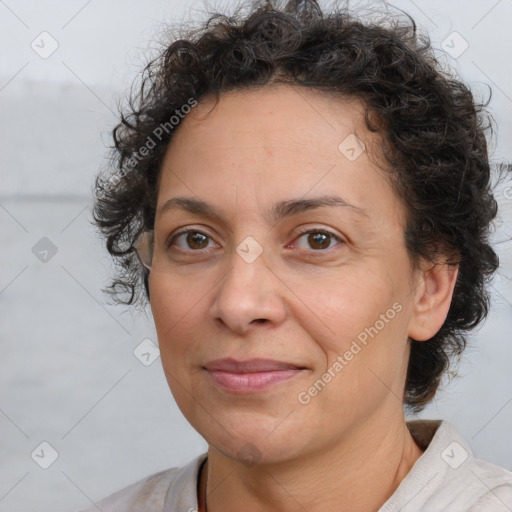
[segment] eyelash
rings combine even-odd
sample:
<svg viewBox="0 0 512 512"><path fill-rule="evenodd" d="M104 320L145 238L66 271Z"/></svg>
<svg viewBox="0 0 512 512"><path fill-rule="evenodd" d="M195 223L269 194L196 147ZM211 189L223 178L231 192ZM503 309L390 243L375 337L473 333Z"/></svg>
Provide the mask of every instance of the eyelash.
<svg viewBox="0 0 512 512"><path fill-rule="evenodd" d="M343 244L344 242L341 238L334 234L329 231L318 229L305 229L299 232L296 236L296 238L299 238L306 234L310 234L312 233L319 234L323 234L335 239L338 243ZM166 244L167 250L171 247L179 236L184 235L190 233L199 233L212 240L212 237L200 231L201 230L191 228L179 231L172 236ZM316 250L312 249L312 252L319 253L325 253L330 252L333 248L324 249ZM197 250L188 250L179 248L182 252L194 252L198 253L203 252L209 249Z"/></svg>

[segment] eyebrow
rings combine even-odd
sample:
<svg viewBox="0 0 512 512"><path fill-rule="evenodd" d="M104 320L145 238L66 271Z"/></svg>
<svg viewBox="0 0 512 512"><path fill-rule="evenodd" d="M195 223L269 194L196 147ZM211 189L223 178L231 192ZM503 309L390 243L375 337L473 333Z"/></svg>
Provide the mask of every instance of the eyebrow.
<svg viewBox="0 0 512 512"><path fill-rule="evenodd" d="M332 195L306 199L298 199L282 201L275 203L271 208L266 218L269 224L277 222L288 216L296 215L303 212L323 207L347 207L351 210L361 215L368 217L367 213L361 207L351 204L339 196ZM190 213L223 220L223 216L221 212L212 205L202 200L190 197L175 197L166 201L159 209L156 216L160 216L166 212L175 209L180 209Z"/></svg>

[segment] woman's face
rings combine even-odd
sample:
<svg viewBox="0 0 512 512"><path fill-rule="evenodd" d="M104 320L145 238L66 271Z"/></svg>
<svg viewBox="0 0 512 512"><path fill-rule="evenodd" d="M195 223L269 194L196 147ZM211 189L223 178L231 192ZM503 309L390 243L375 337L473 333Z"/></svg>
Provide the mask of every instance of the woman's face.
<svg viewBox="0 0 512 512"><path fill-rule="evenodd" d="M404 211L384 174L375 164L380 141L365 128L362 106L357 102L334 100L303 88L272 86L263 89L222 94L218 105L208 114L213 102L204 102L193 108L177 129L162 166L155 225L155 250L149 284L151 301L166 378L184 416L209 444L231 458L276 462L328 449L374 415L402 414L402 399L409 352L407 340L413 318L414 276L403 239ZM254 362L246 367L215 366L214 360L229 359L241 362L257 359L274 360L266 367ZM209 208L186 208L187 202L169 201L178 197L207 203ZM339 197L321 206L314 202L329 197ZM177 230L192 229L192 233L175 236Z"/></svg>

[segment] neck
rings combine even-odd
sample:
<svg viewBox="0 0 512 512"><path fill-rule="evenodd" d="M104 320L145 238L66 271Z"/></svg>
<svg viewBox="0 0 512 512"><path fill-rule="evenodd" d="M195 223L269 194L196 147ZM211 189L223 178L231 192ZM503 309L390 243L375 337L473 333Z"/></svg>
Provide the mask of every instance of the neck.
<svg viewBox="0 0 512 512"><path fill-rule="evenodd" d="M272 511L289 512L301 509L310 512L333 510L350 510L354 512L368 512L378 510L393 493L423 452L413 439L402 416L402 421L386 427L369 423L360 428L337 445L315 455L271 465L258 465L250 467L240 462L224 456L220 451L209 447L208 458L202 470L198 488L199 502L198 512L211 512L241 510L248 512Z"/></svg>

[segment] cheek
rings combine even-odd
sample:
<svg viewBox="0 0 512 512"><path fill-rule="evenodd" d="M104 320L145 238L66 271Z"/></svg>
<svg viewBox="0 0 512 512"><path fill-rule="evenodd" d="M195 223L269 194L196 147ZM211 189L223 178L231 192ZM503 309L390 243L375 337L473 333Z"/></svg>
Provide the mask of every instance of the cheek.
<svg viewBox="0 0 512 512"><path fill-rule="evenodd" d="M399 383L406 362L407 324L407 312L402 290L393 275L384 271L360 272L354 267L352 272L347 273L331 282L327 293L308 296L312 304L318 305L323 321L330 329L326 335L314 337L325 358L325 368L322 364L323 377L333 381L329 391L323 398L328 401L333 400L336 404L340 400L355 407L363 398L367 401L369 396L382 397Z"/></svg>
<svg viewBox="0 0 512 512"><path fill-rule="evenodd" d="M321 343L326 351L343 351L358 335L378 322L378 327L381 327L380 315L390 311L384 320L394 319L396 311L391 307L398 301L400 294L391 277L385 272L352 265L328 276L311 279L295 280L291 286L300 301L296 301L296 309L292 313L296 321L300 322L305 330ZM386 330L391 323L386 324Z"/></svg>
<svg viewBox="0 0 512 512"><path fill-rule="evenodd" d="M172 275L154 273L156 274L150 275L149 286L151 301L151 307L157 330L161 329L165 334L176 325L176 329L188 315L193 314L195 305L199 302L200 297L196 297L197 293L194 293L194 288L190 286L191 280L188 281L188 285L181 280Z"/></svg>
<svg viewBox="0 0 512 512"><path fill-rule="evenodd" d="M193 318L194 312L199 306L189 292L183 289L179 289L173 279L168 276L162 276L157 274L149 281L151 301L151 308L160 348L162 362L166 371L174 371L179 368L178 360L183 361L184 353L189 345L193 335Z"/></svg>
<svg viewBox="0 0 512 512"><path fill-rule="evenodd" d="M179 408L187 418L191 415L190 393L194 388L194 381L195 377L193 373L196 369L191 367L190 361L197 361L198 344L193 342L197 334L197 320L194 316L200 306L189 291L177 286L176 281L168 276L161 276L155 275L150 281L151 307L158 338L161 360L166 380Z"/></svg>

